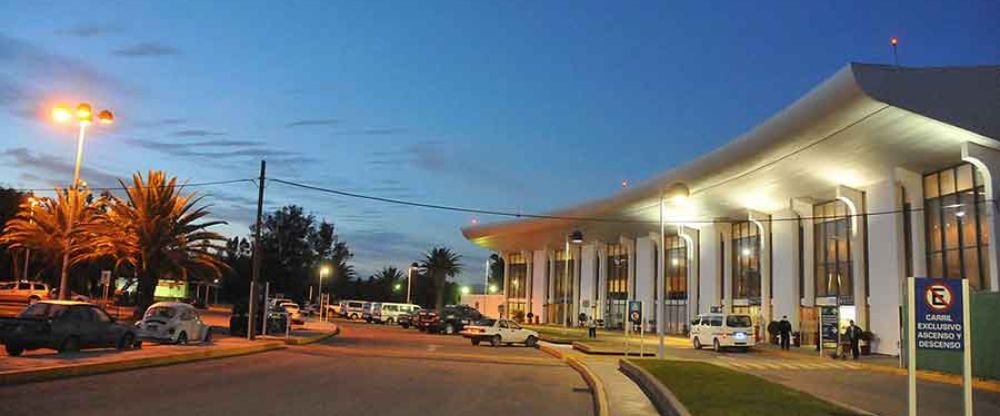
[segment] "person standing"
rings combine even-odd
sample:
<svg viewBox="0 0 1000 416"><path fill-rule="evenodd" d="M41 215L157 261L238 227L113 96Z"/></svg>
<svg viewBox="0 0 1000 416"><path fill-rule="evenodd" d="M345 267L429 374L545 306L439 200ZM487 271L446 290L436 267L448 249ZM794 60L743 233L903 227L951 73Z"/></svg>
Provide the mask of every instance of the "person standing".
<svg viewBox="0 0 1000 416"><path fill-rule="evenodd" d="M781 320L778 325L778 329L780 341L780 346L782 350L790 350L790 340L792 329L791 323L787 320L787 316L783 316Z"/></svg>
<svg viewBox="0 0 1000 416"><path fill-rule="evenodd" d="M846 331L851 350L852 356L854 360L858 360L860 355L860 348L859 346L863 331L859 326L857 326L854 320L851 320L849 326Z"/></svg>
<svg viewBox="0 0 1000 416"><path fill-rule="evenodd" d="M591 338L596 339L597 335L597 322L595 318L591 317L588 322L588 338Z"/></svg>

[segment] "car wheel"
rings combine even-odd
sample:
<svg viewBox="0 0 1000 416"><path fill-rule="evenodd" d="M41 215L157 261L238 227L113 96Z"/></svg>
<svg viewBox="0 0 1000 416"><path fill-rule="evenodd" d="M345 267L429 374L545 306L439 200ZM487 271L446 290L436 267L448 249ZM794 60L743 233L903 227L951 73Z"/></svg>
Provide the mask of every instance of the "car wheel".
<svg viewBox="0 0 1000 416"><path fill-rule="evenodd" d="M493 335L490 340L491 346L496 347L498 347L501 343L501 339L500 335Z"/></svg>
<svg viewBox="0 0 1000 416"><path fill-rule="evenodd" d="M202 340L203 345L204 344L211 344L212 340L212 337L211 328L206 328L206 332Z"/></svg>
<svg viewBox="0 0 1000 416"><path fill-rule="evenodd" d="M179 333L179 334L176 341L176 344L181 345L186 345L188 342L188 338L186 332L183 331Z"/></svg>
<svg viewBox="0 0 1000 416"><path fill-rule="evenodd" d="M353 320L357 320L358 319L358 315L356 314L351 314L349 318L349 319Z"/></svg>
<svg viewBox="0 0 1000 416"><path fill-rule="evenodd" d="M409 324L404 323L402 324L401 325L403 329L407 329L409 328Z"/></svg>
<svg viewBox="0 0 1000 416"><path fill-rule="evenodd" d="M16 345L12 345L8 344L5 347L6 353L10 356L15 357L19 356L24 352L24 348Z"/></svg>
<svg viewBox="0 0 1000 416"><path fill-rule="evenodd" d="M480 345L480 339L478 338L472 338L471 340L471 344L474 346L476 346Z"/></svg>
<svg viewBox="0 0 1000 416"><path fill-rule="evenodd" d="M59 353L71 353L80 351L80 345L79 340L76 336L72 336L64 340L61 346L58 350Z"/></svg>
<svg viewBox="0 0 1000 416"><path fill-rule="evenodd" d="M393 325L395 324L395 320L393 318L389 318L386 322L387 325Z"/></svg>
<svg viewBox="0 0 1000 416"><path fill-rule="evenodd" d="M528 336L528 337L525 342L525 345L529 347L533 347L537 346L538 339L535 336L531 335L533 336Z"/></svg>
<svg viewBox="0 0 1000 416"><path fill-rule="evenodd" d="M135 338L133 334L129 332L125 332L119 340L116 347L119 351L128 349L132 348L135 342Z"/></svg>
<svg viewBox="0 0 1000 416"><path fill-rule="evenodd" d="M453 324L450 323L445 325L443 333L447 335L451 335L455 333L455 328Z"/></svg>
<svg viewBox="0 0 1000 416"><path fill-rule="evenodd" d="M703 349L702 348L703 346L702 345L697 337L696 336L693 340L693 348L697 350Z"/></svg>
<svg viewBox="0 0 1000 416"><path fill-rule="evenodd" d="M715 352L722 352L722 348L718 340L719 339L714 339L713 342L713 348Z"/></svg>

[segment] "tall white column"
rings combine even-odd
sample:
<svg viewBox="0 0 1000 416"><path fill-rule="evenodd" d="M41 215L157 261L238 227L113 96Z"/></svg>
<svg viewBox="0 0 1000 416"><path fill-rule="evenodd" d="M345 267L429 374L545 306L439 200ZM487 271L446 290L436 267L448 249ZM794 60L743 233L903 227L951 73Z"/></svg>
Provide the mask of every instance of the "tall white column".
<svg viewBox="0 0 1000 416"><path fill-rule="evenodd" d="M895 171L896 180L904 189L905 198L904 202L910 204L910 231L911 237L909 243L912 257L910 267L912 276L927 276L925 227L923 183L923 178L921 174L897 167ZM900 292L902 293L904 289L901 285Z"/></svg>
<svg viewBox="0 0 1000 416"><path fill-rule="evenodd" d="M816 280L815 273L814 223L812 218L814 214L813 208L814 202L808 199L797 199L792 200L792 209L798 216L802 217L801 224L803 228L802 239L802 254L803 267L802 296L799 304L802 306L811 307L815 306L815 284Z"/></svg>
<svg viewBox="0 0 1000 416"><path fill-rule="evenodd" d="M536 316L538 316L540 321L544 322L544 306L547 302L546 281L548 277L548 253L544 250L535 250L532 255L532 292L531 303L532 313Z"/></svg>
<svg viewBox="0 0 1000 416"><path fill-rule="evenodd" d="M654 313L655 309L654 299L655 269L654 265L655 253L654 239L649 236L645 236L636 239L635 249L636 257L636 289L634 293L635 299L643 302L643 325L645 326L649 321L655 317Z"/></svg>
<svg viewBox="0 0 1000 416"><path fill-rule="evenodd" d="M799 227L796 212L790 209L785 209L775 213L775 220L772 224L772 259L771 263L773 276L773 311L772 320L779 320L786 315L793 328L799 328L799 305L800 301L799 290L799 261L801 253L799 251Z"/></svg>
<svg viewBox="0 0 1000 416"><path fill-rule="evenodd" d="M987 284L990 291L1000 291L1000 264L998 260L1000 256L1000 212L998 212L998 192L1000 192L1000 150L985 147L971 142L963 143L961 151L963 160L976 166L982 174L985 180L986 201L985 206L990 227L989 238L989 276Z"/></svg>
<svg viewBox="0 0 1000 416"><path fill-rule="evenodd" d="M870 279L869 283L871 304L867 328L878 336L872 346L872 351L883 354L900 355L899 310L902 300L900 288L905 284L905 262L903 230L903 222L901 189L890 173L888 179L870 186L866 188L867 211L871 213L879 213L868 217L869 233L869 249L871 258L880 260L868 262Z"/></svg>
<svg viewBox="0 0 1000 416"><path fill-rule="evenodd" d="M598 267L598 274L597 303L598 312L597 316L607 321L605 306L608 294L607 293L607 284L608 274L606 258L607 256L607 244L599 244L597 249Z"/></svg>
<svg viewBox="0 0 1000 416"><path fill-rule="evenodd" d="M724 279L720 259L722 255L720 251L720 231L718 226L714 224L708 224L701 228L698 233L699 249L699 295L700 299L698 313L710 313L712 306L722 306L721 294Z"/></svg>
<svg viewBox="0 0 1000 416"><path fill-rule="evenodd" d="M687 320L689 321L699 314L700 294L699 286L700 284L699 267L700 257L699 230L693 228L688 226L681 227L680 236L686 242L688 267L687 272Z"/></svg>
<svg viewBox="0 0 1000 416"><path fill-rule="evenodd" d="M578 305L579 305L579 312L585 313L589 317L593 316L595 309L595 299L594 295L596 274L595 264L597 251L597 243L588 243L580 248L579 274L580 278Z"/></svg>
<svg viewBox="0 0 1000 416"><path fill-rule="evenodd" d="M510 255L506 252L501 252L500 255L503 260L504 267L503 268L504 275L503 294L503 312L500 317L502 318L506 318L510 317L509 302L509 296L510 292L509 287L511 283L510 274Z"/></svg>
<svg viewBox="0 0 1000 416"><path fill-rule="evenodd" d="M724 224L717 224L717 228L720 236L724 244L724 249L722 254L723 258L721 263L724 283L723 288L723 304L725 312L730 313L733 311L733 264L732 266L733 254L732 228L731 224L726 223Z"/></svg>

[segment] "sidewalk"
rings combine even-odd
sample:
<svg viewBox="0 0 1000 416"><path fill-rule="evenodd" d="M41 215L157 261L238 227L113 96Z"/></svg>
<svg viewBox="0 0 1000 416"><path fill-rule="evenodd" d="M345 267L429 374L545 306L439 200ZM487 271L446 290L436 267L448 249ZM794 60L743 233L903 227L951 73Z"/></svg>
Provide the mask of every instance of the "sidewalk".
<svg viewBox="0 0 1000 416"><path fill-rule="evenodd" d="M618 370L618 357L582 354L565 345L555 345L547 342L546 346L561 356L571 356L580 362L598 378L606 393L610 415L615 416L623 416L658 415L656 409L642 390L630 379Z"/></svg>

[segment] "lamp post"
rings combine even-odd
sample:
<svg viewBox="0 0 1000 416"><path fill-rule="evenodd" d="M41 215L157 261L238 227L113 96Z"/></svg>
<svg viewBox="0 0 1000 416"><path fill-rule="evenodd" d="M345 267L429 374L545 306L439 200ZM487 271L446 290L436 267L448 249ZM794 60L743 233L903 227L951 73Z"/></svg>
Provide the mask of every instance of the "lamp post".
<svg viewBox="0 0 1000 416"><path fill-rule="evenodd" d="M673 203L682 203L689 197L689 190L684 184L678 183L674 183L660 192L659 199L659 212L660 242L658 252L656 287L656 298L659 302L653 302L656 306L654 316L656 321L656 325L658 340L658 348L657 357L661 359L665 358L665 325L664 318L667 304L665 290L665 233L664 210L665 198L669 198ZM678 224L678 231L680 227Z"/></svg>
<svg viewBox="0 0 1000 416"><path fill-rule="evenodd" d="M31 249L26 247L25 251L23 276L23 280L27 280L29 273L30 255ZM34 196L30 196L28 199L30 210L29 224L33 224L34 211L35 207L40 202Z"/></svg>
<svg viewBox="0 0 1000 416"><path fill-rule="evenodd" d="M72 187L74 190L79 188L80 182L80 173L82 162L84 144L87 126L93 123L94 116L92 108L89 103L79 103L72 112L68 106L62 105L58 105L52 109L52 118L58 123L66 123L74 120L78 123L79 129L77 140L77 148L73 182ZM107 110L103 110L97 115L98 123L108 125L113 123L114 117L111 111Z"/></svg>
<svg viewBox="0 0 1000 416"><path fill-rule="evenodd" d="M320 316L321 320L325 320L326 316L326 308L323 302L323 281L324 277L330 273L330 266L326 265L322 265L319 270L319 275L318 294L319 300L317 303L320 308Z"/></svg>
<svg viewBox="0 0 1000 416"><path fill-rule="evenodd" d="M408 269L407 282L407 290L406 303L409 304L411 303L412 279L412 274L415 269L419 268L419 265L415 262L413 262Z"/></svg>
<svg viewBox="0 0 1000 416"><path fill-rule="evenodd" d="M492 258L488 257L485 263L486 269L485 267L484 273L485 277L484 278L484 295L488 295L489 285L489 279L491 272L491 268L490 268Z"/></svg>

